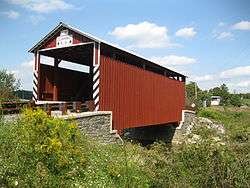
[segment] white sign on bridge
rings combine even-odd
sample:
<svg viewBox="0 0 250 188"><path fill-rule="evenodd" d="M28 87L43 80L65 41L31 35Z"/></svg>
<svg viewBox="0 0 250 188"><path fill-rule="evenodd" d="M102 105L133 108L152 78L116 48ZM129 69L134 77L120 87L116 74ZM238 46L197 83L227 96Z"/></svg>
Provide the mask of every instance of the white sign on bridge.
<svg viewBox="0 0 250 188"><path fill-rule="evenodd" d="M64 47L69 46L73 44L73 36L71 35L69 35L68 30L62 30L60 34L61 35L57 37L56 40L56 47Z"/></svg>

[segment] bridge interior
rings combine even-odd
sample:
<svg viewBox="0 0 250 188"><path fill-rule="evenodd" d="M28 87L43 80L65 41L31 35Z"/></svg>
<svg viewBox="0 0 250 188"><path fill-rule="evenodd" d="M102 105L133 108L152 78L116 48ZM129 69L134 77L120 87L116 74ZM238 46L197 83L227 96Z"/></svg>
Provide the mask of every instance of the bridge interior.
<svg viewBox="0 0 250 188"><path fill-rule="evenodd" d="M39 51L40 56L45 56L53 58L54 60L53 66L44 64L41 60L40 67L39 100L50 101L88 101L92 100L93 72L93 43L86 43L67 47L44 49ZM64 61L70 62L73 68L75 64L88 66L88 71L83 72L79 70L74 70L69 67L65 68L60 67L60 63Z"/></svg>

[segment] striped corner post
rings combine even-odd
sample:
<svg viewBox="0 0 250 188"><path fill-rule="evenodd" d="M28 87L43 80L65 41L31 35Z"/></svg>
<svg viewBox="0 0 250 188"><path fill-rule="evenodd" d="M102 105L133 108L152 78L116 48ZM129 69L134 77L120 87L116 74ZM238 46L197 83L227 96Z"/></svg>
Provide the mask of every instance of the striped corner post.
<svg viewBox="0 0 250 188"><path fill-rule="evenodd" d="M37 102L38 98L38 57L39 59L38 54L36 51L35 56L35 62L33 68L33 98L32 96L33 101Z"/></svg>
<svg viewBox="0 0 250 188"><path fill-rule="evenodd" d="M100 76L100 44L99 42L97 46L95 42L94 44L93 59L93 68L94 66L93 73L93 98L95 107L94 111L98 111L99 109L99 92Z"/></svg>

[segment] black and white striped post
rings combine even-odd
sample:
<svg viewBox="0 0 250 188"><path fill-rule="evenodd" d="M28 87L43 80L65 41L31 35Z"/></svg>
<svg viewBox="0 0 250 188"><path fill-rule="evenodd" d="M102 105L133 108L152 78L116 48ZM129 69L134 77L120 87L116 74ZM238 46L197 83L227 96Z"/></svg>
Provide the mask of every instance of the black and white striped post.
<svg viewBox="0 0 250 188"><path fill-rule="evenodd" d="M38 82L39 74L38 70L39 72L39 67L38 62L40 57L39 56L38 52L36 52L35 55L35 60L33 68L33 99L36 103L38 99Z"/></svg>
<svg viewBox="0 0 250 188"><path fill-rule="evenodd" d="M99 109L99 92L100 76L100 43L96 44L97 43L94 43L93 60L93 65L94 69L93 70L93 98L95 107L94 111L98 111Z"/></svg>

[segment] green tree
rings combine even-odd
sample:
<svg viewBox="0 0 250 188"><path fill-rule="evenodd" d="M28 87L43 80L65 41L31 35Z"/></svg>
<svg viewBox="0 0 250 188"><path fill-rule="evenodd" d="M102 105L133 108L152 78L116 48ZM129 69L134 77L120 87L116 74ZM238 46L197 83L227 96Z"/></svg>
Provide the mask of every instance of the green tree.
<svg viewBox="0 0 250 188"><path fill-rule="evenodd" d="M201 90L195 82L191 82L187 84L186 85L186 105L190 106L193 103L195 103L197 107L202 107L203 100L204 101L210 101L210 93L206 90Z"/></svg>
<svg viewBox="0 0 250 188"><path fill-rule="evenodd" d="M229 103L234 106L241 106L242 105L242 101L240 95L235 94L231 94L229 99Z"/></svg>
<svg viewBox="0 0 250 188"><path fill-rule="evenodd" d="M216 87L209 90L209 92L212 94L210 95L219 96L222 98L221 103L222 105L226 105L241 106L242 102L241 95L237 94L230 94L229 91L228 86L227 88L226 84L222 84L220 87Z"/></svg>
<svg viewBox="0 0 250 188"><path fill-rule="evenodd" d="M241 95L239 96L245 99L250 99L250 93L242 93L238 95Z"/></svg>
<svg viewBox="0 0 250 188"><path fill-rule="evenodd" d="M192 99L190 98L195 98L195 82L191 82L187 84L186 85L186 94L187 98Z"/></svg>
<svg viewBox="0 0 250 188"><path fill-rule="evenodd" d="M209 90L209 93L212 95L216 96L220 96L222 98L221 103L223 105L228 105L230 102L230 95L228 87L227 88L226 84L222 84L220 87L216 87Z"/></svg>
<svg viewBox="0 0 250 188"><path fill-rule="evenodd" d="M186 104L184 105L188 106L192 106L190 105L194 102L195 98L195 87L194 83L195 84L194 82L191 82L185 85L186 94L185 92L185 102Z"/></svg>
<svg viewBox="0 0 250 188"><path fill-rule="evenodd" d="M5 70L0 70L0 101L3 100L1 101L9 100L15 98L14 92L19 89L20 85L20 81L19 80L15 78L14 74L10 73L9 73Z"/></svg>

